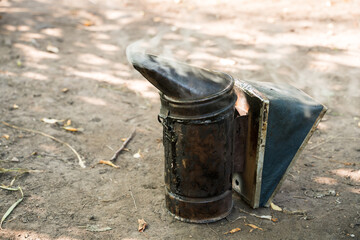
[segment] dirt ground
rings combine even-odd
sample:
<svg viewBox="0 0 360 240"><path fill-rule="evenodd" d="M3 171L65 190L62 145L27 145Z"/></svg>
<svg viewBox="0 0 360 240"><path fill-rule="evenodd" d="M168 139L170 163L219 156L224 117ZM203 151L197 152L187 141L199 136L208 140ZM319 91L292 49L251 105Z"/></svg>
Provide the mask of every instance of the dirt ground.
<svg viewBox="0 0 360 240"><path fill-rule="evenodd" d="M16 177L12 187L20 186L24 193L24 199L7 218L0 233L1 239L360 239L360 4L356 0L316 1L249 1L221 0L197 1L125 0L101 1L97 0L57 1L35 0L0 0L0 120L32 131L18 130L0 123L0 168L20 168L34 171ZM226 72L240 79L259 81L284 82L296 86L327 106L329 110L273 201L285 211L281 212L266 208L252 210L234 193L234 209L229 217L212 224L186 224L173 219L164 209L164 196L162 126L157 121L160 104L156 89L128 64L125 53L126 47L139 40L149 44L147 51L175 58L185 62ZM3 216L9 207L21 197L20 192L0 189L0 215ZM136 127L136 134L116 162L119 168L96 163L103 159L107 161ZM71 119L71 127L83 128L83 132L69 132L57 125L42 122L41 118ZM85 162L86 168L81 168L75 154L65 145L33 131L40 131L67 143L77 151ZM0 184L9 186L17 172L0 173ZM260 215L272 215L276 222L257 218L239 210ZM144 233L138 232L138 219L143 219L149 224ZM242 230L232 234L223 234L238 227ZM253 229L247 224L254 224L262 229Z"/></svg>

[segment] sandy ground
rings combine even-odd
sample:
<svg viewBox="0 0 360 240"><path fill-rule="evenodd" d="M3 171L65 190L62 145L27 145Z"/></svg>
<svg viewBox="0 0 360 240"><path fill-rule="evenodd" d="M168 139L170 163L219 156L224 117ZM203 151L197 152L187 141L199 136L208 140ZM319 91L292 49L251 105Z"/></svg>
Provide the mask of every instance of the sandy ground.
<svg viewBox="0 0 360 240"><path fill-rule="evenodd" d="M1 239L360 239L360 2L351 0L323 1L219 1L184 1L136 0L90 1L0 0L0 120L21 127L46 133L69 144L81 155L87 168L81 168L75 155L67 146L37 133L10 128L0 123L0 168L28 168L35 171L16 177L13 187L21 186L25 198L6 220L0 233ZM240 79L259 81L282 82L296 86L327 106L329 110L273 201L287 212L279 212L266 208L252 210L234 193L234 209L229 217L216 223L203 225L182 223L169 216L164 207L164 198L162 128L157 119L160 105L157 92L148 82L127 63L125 52L127 46L140 40L148 45L148 51L197 65L226 72ZM118 169L96 163L110 158L135 127L136 135L116 162ZM0 189L0 215L4 214L11 205L21 197L19 192ZM41 118L71 119L71 126L84 129L79 133L69 132L58 126L44 123ZM9 185L16 173L0 173L0 184ZM261 215L271 215L279 221L274 222L254 217L238 209ZM138 219L145 219L148 226L144 233L137 232ZM223 235L228 231L238 227L242 229L238 233ZM247 224L253 224L261 228L253 230Z"/></svg>

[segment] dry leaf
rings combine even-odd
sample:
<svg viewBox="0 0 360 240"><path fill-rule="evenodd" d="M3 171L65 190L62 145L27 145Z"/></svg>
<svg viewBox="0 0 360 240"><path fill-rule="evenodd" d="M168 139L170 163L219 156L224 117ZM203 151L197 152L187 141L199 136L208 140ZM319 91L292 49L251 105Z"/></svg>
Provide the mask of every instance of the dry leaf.
<svg viewBox="0 0 360 240"><path fill-rule="evenodd" d="M68 119L64 125L64 127L70 126L72 122L71 123L71 119Z"/></svg>
<svg viewBox="0 0 360 240"><path fill-rule="evenodd" d="M272 218L271 221L274 222L278 222L278 218Z"/></svg>
<svg viewBox="0 0 360 240"><path fill-rule="evenodd" d="M82 23L82 25L86 26L89 27L87 26L92 26L96 24L92 21L90 20L84 20Z"/></svg>
<svg viewBox="0 0 360 240"><path fill-rule="evenodd" d="M1 136L7 140L9 140L10 136L7 134L3 134L5 135Z"/></svg>
<svg viewBox="0 0 360 240"><path fill-rule="evenodd" d="M68 88L64 88L61 90L63 93L66 93L70 90Z"/></svg>
<svg viewBox="0 0 360 240"><path fill-rule="evenodd" d="M263 231L263 229L253 224L246 224L244 225L249 226L254 229L258 229L262 231ZM252 230L251 231L252 233Z"/></svg>
<svg viewBox="0 0 360 240"><path fill-rule="evenodd" d="M3 223L6 219L12 212L22 201L24 197L23 191L22 190L20 186L19 186L16 188L7 187L3 186L0 186L0 188L5 189L11 191L20 191L21 193L21 198L16 201L6 212L1 219L0 224L0 229L2 229L2 225Z"/></svg>
<svg viewBox="0 0 360 240"><path fill-rule="evenodd" d="M237 228L233 229L229 231L224 233L224 235L228 234L232 234L236 232L241 231L241 228Z"/></svg>
<svg viewBox="0 0 360 240"><path fill-rule="evenodd" d="M49 124L57 124L57 123L59 124L64 122L64 120L60 120L49 118L42 118L41 121Z"/></svg>
<svg viewBox="0 0 360 240"><path fill-rule="evenodd" d="M138 152L133 155L134 158L140 158L141 157L140 150L139 148Z"/></svg>
<svg viewBox="0 0 360 240"><path fill-rule="evenodd" d="M140 232L144 232L146 228L147 224L144 219L138 219L138 225L139 223L138 230Z"/></svg>
<svg viewBox="0 0 360 240"><path fill-rule="evenodd" d="M69 126L64 126L63 129L64 129L71 132L81 132L85 129L81 128L76 128Z"/></svg>
<svg viewBox="0 0 360 240"><path fill-rule="evenodd" d="M282 210L283 209L273 203L272 204L272 201L270 205L272 209L276 211L280 211L281 213Z"/></svg>
<svg viewBox="0 0 360 240"><path fill-rule="evenodd" d="M114 164L110 161L102 160L101 161L100 159L99 164L103 164L111 166L115 168L119 168L120 167Z"/></svg>
<svg viewBox="0 0 360 240"><path fill-rule="evenodd" d="M57 47L50 45L49 44L46 48L47 51L51 53L59 53L59 49Z"/></svg>

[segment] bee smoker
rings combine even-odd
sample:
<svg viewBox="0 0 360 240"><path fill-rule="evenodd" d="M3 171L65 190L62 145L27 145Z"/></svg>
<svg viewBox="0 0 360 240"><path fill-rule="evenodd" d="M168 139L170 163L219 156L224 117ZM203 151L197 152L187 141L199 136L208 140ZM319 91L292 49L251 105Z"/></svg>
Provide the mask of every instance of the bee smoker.
<svg viewBox="0 0 360 240"><path fill-rule="evenodd" d="M158 118L163 127L163 141L165 153L165 161L166 207L173 216L183 221L190 222L203 223L215 221L225 217L229 214L232 208L232 186L233 142L234 106L237 97L233 89L234 81L232 77L226 74L195 67L168 59L146 54L134 54L131 59L135 68L160 90L161 109Z"/></svg>
<svg viewBox="0 0 360 240"><path fill-rule="evenodd" d="M165 154L165 192L166 208L175 218L186 222L205 223L220 220L228 215L232 208L232 188L253 208L267 206L279 188L288 170L307 142L326 110L324 106L317 103L304 93L288 85L281 86L267 83L246 82L235 80L228 74L195 67L169 59L147 54L135 52L129 56L132 64L142 75L160 91L161 110L158 119L163 126L163 142Z"/></svg>

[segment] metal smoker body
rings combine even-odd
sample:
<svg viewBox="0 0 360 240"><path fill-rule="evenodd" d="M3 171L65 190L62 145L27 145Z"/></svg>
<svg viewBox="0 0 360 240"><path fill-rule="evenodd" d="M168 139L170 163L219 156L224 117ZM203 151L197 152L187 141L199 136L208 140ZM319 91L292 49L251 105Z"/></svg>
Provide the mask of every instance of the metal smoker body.
<svg viewBox="0 0 360 240"><path fill-rule="evenodd" d="M166 208L176 217L182 221L204 223L219 220L227 216L232 208L232 187L231 182L232 174L233 140L234 136L233 132L234 106L236 98L231 84L226 90L217 95L199 100L183 102L171 100L161 93L161 109L158 120L163 124L163 140L165 155Z"/></svg>
<svg viewBox="0 0 360 240"><path fill-rule="evenodd" d="M233 78L226 74L195 67L172 60L150 55L138 53L133 56L132 62L135 68L142 74L156 87L160 90L161 109L158 118L163 127L163 140L165 155L165 161L166 207L170 213L178 219L188 222L205 223L219 220L227 216L232 208L232 184L233 144L234 106L237 98L233 88L234 84Z"/></svg>

